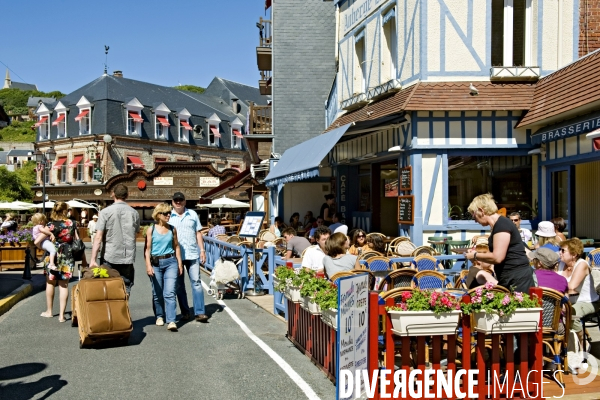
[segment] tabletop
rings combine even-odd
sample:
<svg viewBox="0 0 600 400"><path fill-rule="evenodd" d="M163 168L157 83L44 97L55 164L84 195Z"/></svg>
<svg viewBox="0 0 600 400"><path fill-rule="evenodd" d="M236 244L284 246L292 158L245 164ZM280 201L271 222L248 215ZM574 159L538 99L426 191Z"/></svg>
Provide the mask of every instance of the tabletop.
<svg viewBox="0 0 600 400"><path fill-rule="evenodd" d="M464 254L470 250L470 248L453 248L450 250L454 253L459 254Z"/></svg>

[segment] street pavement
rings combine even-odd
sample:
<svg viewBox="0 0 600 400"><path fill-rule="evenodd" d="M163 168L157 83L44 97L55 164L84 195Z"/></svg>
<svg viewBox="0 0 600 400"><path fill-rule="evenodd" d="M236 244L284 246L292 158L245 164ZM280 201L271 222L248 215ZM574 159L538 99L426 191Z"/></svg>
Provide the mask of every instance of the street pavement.
<svg viewBox="0 0 600 400"><path fill-rule="evenodd" d="M167 399L184 398L219 399L268 399L335 398L335 387L316 367L285 338L286 326L282 321L247 300L225 299L223 307L213 297L205 295L210 322L179 321L179 332L169 332L165 326L157 327L152 312L150 281L145 273L142 251L144 247L138 243L136 258L136 278L130 300L130 310L134 327L128 346L97 349L79 349L78 330L69 323L58 323L58 293L55 294L54 318L43 318L39 315L45 308L44 292L37 293L20 302L0 318L0 400L53 398L60 399ZM185 277L190 306L192 301L189 279ZM243 330L235 318L248 328ZM71 309L70 300L66 310Z"/></svg>

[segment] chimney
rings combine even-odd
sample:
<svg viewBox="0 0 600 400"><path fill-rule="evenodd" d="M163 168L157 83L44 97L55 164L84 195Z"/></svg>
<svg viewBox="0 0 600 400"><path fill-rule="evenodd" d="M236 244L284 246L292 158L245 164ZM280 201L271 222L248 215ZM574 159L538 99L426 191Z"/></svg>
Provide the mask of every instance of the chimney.
<svg viewBox="0 0 600 400"><path fill-rule="evenodd" d="M118 70L114 70L116 71L113 71L113 75L114 77L123 78L123 74L122 71Z"/></svg>
<svg viewBox="0 0 600 400"><path fill-rule="evenodd" d="M231 101L231 105L232 109L235 114L239 113L238 103L238 99L236 98L232 98Z"/></svg>

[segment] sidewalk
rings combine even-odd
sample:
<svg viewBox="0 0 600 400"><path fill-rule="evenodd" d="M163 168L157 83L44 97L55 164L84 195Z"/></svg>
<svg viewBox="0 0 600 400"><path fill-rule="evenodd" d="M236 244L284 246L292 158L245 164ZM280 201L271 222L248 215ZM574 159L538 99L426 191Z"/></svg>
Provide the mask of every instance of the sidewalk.
<svg viewBox="0 0 600 400"><path fill-rule="evenodd" d="M23 269L18 269L0 272L0 316L9 311L13 306L26 297L43 289L45 285L45 280L42 268L32 270L32 280L26 280L22 278L23 273Z"/></svg>

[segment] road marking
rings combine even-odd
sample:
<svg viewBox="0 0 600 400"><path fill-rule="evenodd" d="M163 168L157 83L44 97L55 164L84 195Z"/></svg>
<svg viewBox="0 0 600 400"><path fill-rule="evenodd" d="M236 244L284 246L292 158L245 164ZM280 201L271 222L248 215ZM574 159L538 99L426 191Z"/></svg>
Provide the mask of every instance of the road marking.
<svg viewBox="0 0 600 400"><path fill-rule="evenodd" d="M292 379L305 394L309 400L321 400L312 389L308 383L284 360L272 349L252 332L239 318L222 300L216 300L240 327L249 338L253 341L278 364L283 371ZM208 290L209 288L203 281L202 283L203 289Z"/></svg>

